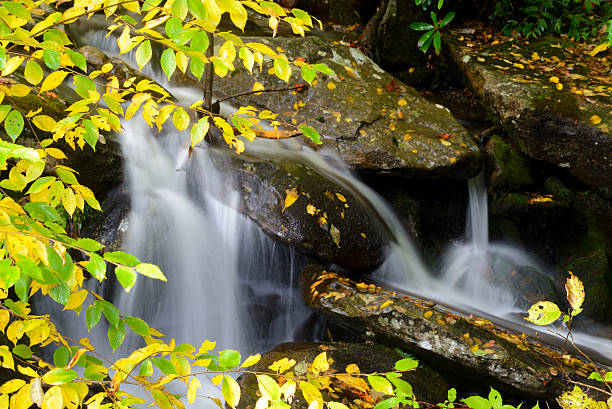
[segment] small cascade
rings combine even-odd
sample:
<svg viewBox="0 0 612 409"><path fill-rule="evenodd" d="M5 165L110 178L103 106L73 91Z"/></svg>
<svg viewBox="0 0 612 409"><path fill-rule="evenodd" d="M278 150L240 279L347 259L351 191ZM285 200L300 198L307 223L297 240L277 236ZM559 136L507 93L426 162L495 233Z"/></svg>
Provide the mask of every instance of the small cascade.
<svg viewBox="0 0 612 409"><path fill-rule="evenodd" d="M488 199L484 173L468 181L469 201L465 237L449 247L443 256L439 280L447 290L459 296L459 301L474 308L501 316L513 311L518 307L526 307L519 302L519 294L511 284L512 276L522 268L531 268L536 275L547 271L537 260L515 245L500 243L490 243L488 221Z"/></svg>

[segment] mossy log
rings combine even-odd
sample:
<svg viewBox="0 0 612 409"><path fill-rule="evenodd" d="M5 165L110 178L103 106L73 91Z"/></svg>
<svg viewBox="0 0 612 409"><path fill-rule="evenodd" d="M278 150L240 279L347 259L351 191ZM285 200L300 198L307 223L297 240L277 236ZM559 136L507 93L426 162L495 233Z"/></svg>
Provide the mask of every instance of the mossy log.
<svg viewBox="0 0 612 409"><path fill-rule="evenodd" d="M322 266L308 265L299 279L305 301L312 310L372 337L385 344L406 349L428 361L435 366L457 371L466 376L476 376L502 389L517 392L522 396L540 399L556 399L571 390L578 383L589 398L601 401L605 396L596 389L605 387L587 379L590 373L598 368L593 364L533 341L523 334L517 334L499 327L486 319L462 316L427 301L406 296L385 290L372 284L357 282L334 273L325 271Z"/></svg>

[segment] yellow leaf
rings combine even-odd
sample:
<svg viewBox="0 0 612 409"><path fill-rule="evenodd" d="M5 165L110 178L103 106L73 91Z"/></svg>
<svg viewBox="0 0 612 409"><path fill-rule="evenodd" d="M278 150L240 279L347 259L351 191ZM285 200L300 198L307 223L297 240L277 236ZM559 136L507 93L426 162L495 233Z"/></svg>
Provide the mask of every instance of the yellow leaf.
<svg viewBox="0 0 612 409"><path fill-rule="evenodd" d="M571 306L574 310L579 309L582 305L584 301L585 297L585 292L583 284L579 278L575 276L570 270L569 272L570 276L567 280L565 286L568 301Z"/></svg>
<svg viewBox="0 0 612 409"><path fill-rule="evenodd" d="M547 325L553 322L559 318L561 314L561 312L556 304L548 301L540 301L531 306L528 311L529 317L523 318L537 325Z"/></svg>
<svg viewBox="0 0 612 409"><path fill-rule="evenodd" d="M1 309L0 312L0 331L4 332L5 329L10 319L10 314L7 310Z"/></svg>
<svg viewBox="0 0 612 409"><path fill-rule="evenodd" d="M48 75L43 81L41 87L41 92L49 91L55 88L60 85L68 74L68 72L64 71L55 71Z"/></svg>
<svg viewBox="0 0 612 409"><path fill-rule="evenodd" d="M424 314L424 317L428 319L429 318L433 315L433 311L429 310L430 311L426 311Z"/></svg>
<svg viewBox="0 0 612 409"><path fill-rule="evenodd" d="M71 293L69 298L63 310L77 310L77 313L80 312L80 308L85 300L88 294L88 290L82 289L78 291Z"/></svg>
<svg viewBox="0 0 612 409"><path fill-rule="evenodd" d="M26 375L28 377L35 378L39 376L38 373L31 368L27 366L24 366L18 365L18 371L22 374Z"/></svg>
<svg viewBox="0 0 612 409"><path fill-rule="evenodd" d="M249 356L242 364L241 366L242 368L249 367L256 364L261 358L261 356L258 352L257 354Z"/></svg>
<svg viewBox="0 0 612 409"><path fill-rule="evenodd" d="M281 212L283 213L285 209L293 205L298 198L299 194L296 187L292 189L286 189L286 197L284 202L284 206Z"/></svg>
<svg viewBox="0 0 612 409"><path fill-rule="evenodd" d="M25 380L19 379L13 379L8 381L1 386L0 387L0 393L7 394L14 393L26 384Z"/></svg>
<svg viewBox="0 0 612 409"><path fill-rule="evenodd" d="M45 151L45 153L57 159L65 159L67 158L65 154L60 149L56 148L47 148L43 150Z"/></svg>
<svg viewBox="0 0 612 409"><path fill-rule="evenodd" d="M407 105L407 101L403 98L402 98L398 101L398 105L401 106L405 106Z"/></svg>
<svg viewBox="0 0 612 409"><path fill-rule="evenodd" d="M327 85L328 89L332 90L336 89L336 84L330 81Z"/></svg>
<svg viewBox="0 0 612 409"><path fill-rule="evenodd" d="M2 72L2 76L6 76L12 73L19 68L19 67L25 59L24 57L13 57L6 61L5 66Z"/></svg>
<svg viewBox="0 0 612 409"><path fill-rule="evenodd" d="M332 224L330 226L330 234L332 238L332 240L340 249L340 243L339 245L340 239L340 232L337 228L337 227Z"/></svg>
<svg viewBox="0 0 612 409"><path fill-rule="evenodd" d="M387 300L389 301L386 301L382 304L380 305L379 310L381 310L386 307L392 304L394 302L391 300Z"/></svg>
<svg viewBox="0 0 612 409"><path fill-rule="evenodd" d="M211 380L212 383L217 386L220 385L223 380L223 375L219 374L219 375L214 376Z"/></svg>
<svg viewBox="0 0 612 409"><path fill-rule="evenodd" d="M561 83L556 83L556 89L558 90L562 90L563 88L563 84Z"/></svg>
<svg viewBox="0 0 612 409"><path fill-rule="evenodd" d="M50 388L45 394L43 398L42 405L41 409L63 409L64 405L62 390L59 385L55 385Z"/></svg>
<svg viewBox="0 0 612 409"><path fill-rule="evenodd" d="M75 195L72 189L68 188L66 188L63 193L61 201L64 208L69 215L72 216L76 208L76 200Z"/></svg>
<svg viewBox="0 0 612 409"><path fill-rule="evenodd" d="M355 364L349 364L346 368L346 372L348 373L352 373L359 374L360 372L360 371L359 367Z"/></svg>
<svg viewBox="0 0 612 409"><path fill-rule="evenodd" d="M230 407L235 408L238 404L240 400L241 390L239 385L234 379L227 375L226 374L223 378L222 392L224 399L225 397L226 402Z"/></svg>
<svg viewBox="0 0 612 409"><path fill-rule="evenodd" d="M24 84L15 84L10 87L10 88L7 94L14 97L24 97L29 94L30 90L30 87Z"/></svg>
<svg viewBox="0 0 612 409"><path fill-rule="evenodd" d="M312 368L314 372L319 373L327 371L329 369L329 365L327 357L325 350L324 352L320 353L314 360L312 364Z"/></svg>
<svg viewBox="0 0 612 409"><path fill-rule="evenodd" d="M549 82L554 83L559 83L559 78L556 76L552 76L549 78Z"/></svg>
<svg viewBox="0 0 612 409"><path fill-rule="evenodd" d="M260 91L265 89L263 85L261 83L257 82L255 82L253 86L252 91ZM254 95L258 95L261 93L257 93Z"/></svg>
<svg viewBox="0 0 612 409"><path fill-rule="evenodd" d="M31 394L30 391L31 387L29 384L22 387L18 392L11 396L10 401L10 409L28 409L32 404Z"/></svg>
<svg viewBox="0 0 612 409"><path fill-rule="evenodd" d="M602 118L597 115L594 115L589 118L589 121L595 125L597 125L602 122Z"/></svg>
<svg viewBox="0 0 612 409"><path fill-rule="evenodd" d="M57 123L54 119L49 116L45 115L36 115L32 120L35 126L42 130L47 132L51 132L55 130Z"/></svg>
<svg viewBox="0 0 612 409"><path fill-rule="evenodd" d="M316 211L316 207L311 204L308 204L306 209L307 213L311 215L315 215Z"/></svg>
<svg viewBox="0 0 612 409"><path fill-rule="evenodd" d="M597 46L591 51L589 53L590 56L594 56L601 52L606 50L607 49L609 45L608 42L605 42Z"/></svg>
<svg viewBox="0 0 612 409"><path fill-rule="evenodd" d="M191 405L195 400L197 395L196 394L198 389L201 388L201 384L199 380L195 377L193 377L189 383L187 395L188 401Z"/></svg>
<svg viewBox="0 0 612 409"><path fill-rule="evenodd" d="M209 351L214 349L216 345L216 341L213 341L205 340L202 344L198 351L197 355L201 355Z"/></svg>
<svg viewBox="0 0 612 409"><path fill-rule="evenodd" d="M176 128L180 131L186 130L189 125L190 121L190 120L189 116L185 110L179 107L175 111L172 118L174 124Z"/></svg>
<svg viewBox="0 0 612 409"><path fill-rule="evenodd" d="M337 198L342 202L346 202L346 198L341 194L340 193L336 193Z"/></svg>
<svg viewBox="0 0 612 409"><path fill-rule="evenodd" d="M321 407L323 403L323 399L321 393L315 386L308 382L300 381L300 388L302 391L304 397L310 406L315 401Z"/></svg>

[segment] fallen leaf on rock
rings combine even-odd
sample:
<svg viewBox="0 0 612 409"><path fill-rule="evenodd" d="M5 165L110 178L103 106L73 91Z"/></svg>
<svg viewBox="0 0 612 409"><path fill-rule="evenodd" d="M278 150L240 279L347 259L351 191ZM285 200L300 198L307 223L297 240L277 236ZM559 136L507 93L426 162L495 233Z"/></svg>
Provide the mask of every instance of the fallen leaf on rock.
<svg viewBox="0 0 612 409"><path fill-rule="evenodd" d="M284 206L281 212L284 213L285 209L293 205L298 198L299 194L296 187L292 189L286 189L286 197L284 202Z"/></svg>

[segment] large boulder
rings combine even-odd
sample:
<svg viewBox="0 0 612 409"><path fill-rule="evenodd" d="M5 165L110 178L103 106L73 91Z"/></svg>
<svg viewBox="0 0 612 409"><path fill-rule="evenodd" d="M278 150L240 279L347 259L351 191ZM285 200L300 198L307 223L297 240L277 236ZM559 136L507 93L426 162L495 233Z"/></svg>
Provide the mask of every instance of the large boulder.
<svg viewBox="0 0 612 409"><path fill-rule="evenodd" d="M242 193L242 211L257 223L265 233L278 240L300 248L310 255L338 265L355 272L368 272L373 270L383 262L388 238L381 234L378 220L363 204L350 187L329 178L293 158L260 160L243 154L228 161L226 155L220 149L214 161L218 167L233 173L236 189ZM296 200L290 203L292 196Z"/></svg>
<svg viewBox="0 0 612 409"><path fill-rule="evenodd" d="M318 355L325 351L328 359L331 363L328 372L331 376L335 373L345 373L348 365L355 364L359 369L360 373L383 373L389 371L393 371L395 362L404 358L397 351L381 345L354 344L348 343L284 343L265 353L257 364L249 369L253 371L270 372L269 366L285 358L297 361L291 370L297 376L304 376L308 367ZM432 402L442 402L447 398L448 385L440 375L428 366L421 363L416 371L403 373L402 378L411 384L416 398L421 401ZM331 388L323 391L325 400L335 400L350 406L369 407L380 400L380 395L375 392L370 394L358 391L350 381L344 382L338 378L330 378L335 396L327 395ZM244 374L238 378L238 382L241 387L242 392L240 401L237 407L241 409L254 408L258 398L258 388L255 376L251 374ZM306 409L308 405L301 393L297 393L290 406L295 409Z"/></svg>
<svg viewBox="0 0 612 409"><path fill-rule="evenodd" d="M513 39L497 39L490 43L483 40L482 33L469 35L464 33L445 36L449 54L463 73L474 90L498 119L508 136L510 142L522 152L533 159L545 161L566 169L577 179L607 195L612 194L612 137L609 132L612 121L612 105L610 97L610 88L605 79L612 67L609 59L592 56L569 43L560 45L559 39L542 39L529 42Z"/></svg>
<svg viewBox="0 0 612 409"><path fill-rule="evenodd" d="M356 48L330 43L316 37L301 38L242 38L246 42L260 42L276 50L280 50L292 59L300 57L311 63L326 63L336 74L332 76L322 76L314 86L305 86L302 91L269 92L233 97L232 102L268 109L281 115L276 119L291 126L306 124L318 130L323 137L324 146L335 151L350 167L381 171L395 171L406 174L440 175L459 179L473 177L480 168L480 155L477 146L468 133L453 117L447 108L424 99L416 90L397 81ZM250 91L257 80L269 90L286 88L287 84L267 73L272 64L267 58L261 71L255 66L253 76L242 67L222 79L215 80L215 91L218 95L226 97ZM305 83L294 69L288 84Z"/></svg>

